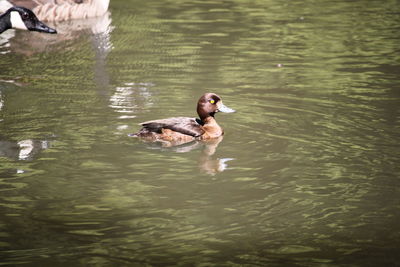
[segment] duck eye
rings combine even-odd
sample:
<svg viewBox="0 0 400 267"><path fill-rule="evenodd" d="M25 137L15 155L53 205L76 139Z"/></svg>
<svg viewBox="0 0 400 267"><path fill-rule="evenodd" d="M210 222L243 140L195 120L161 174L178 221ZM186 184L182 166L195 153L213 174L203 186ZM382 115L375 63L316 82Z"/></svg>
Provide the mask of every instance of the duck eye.
<svg viewBox="0 0 400 267"><path fill-rule="evenodd" d="M209 102L212 104L216 103L215 102L215 100L210 100Z"/></svg>
<svg viewBox="0 0 400 267"><path fill-rule="evenodd" d="M24 12L23 14L22 12L22 18L24 19L28 19L29 16L28 13Z"/></svg>

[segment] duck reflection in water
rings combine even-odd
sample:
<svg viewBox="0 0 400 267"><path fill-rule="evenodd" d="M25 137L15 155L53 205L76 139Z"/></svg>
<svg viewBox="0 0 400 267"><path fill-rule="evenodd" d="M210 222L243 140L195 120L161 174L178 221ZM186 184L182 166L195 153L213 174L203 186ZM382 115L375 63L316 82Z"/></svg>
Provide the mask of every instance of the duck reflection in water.
<svg viewBox="0 0 400 267"><path fill-rule="evenodd" d="M224 136L220 136L220 137L213 139L198 142L204 144L204 149L203 149L198 161L199 167L200 170L210 175L214 175L217 173L225 171L228 167L227 162L231 160L233 160L233 158L214 158L213 155L215 154L218 144L222 141L223 137Z"/></svg>
<svg viewBox="0 0 400 267"><path fill-rule="evenodd" d="M222 142L223 136L215 138L206 140L197 140L189 142L184 143L180 142L168 143L152 142L147 140L143 140L147 144L149 149L158 149L166 151L172 151L178 153L186 153L200 149L202 149L200 155L198 159L198 166L201 172L203 172L209 175L214 175L218 173L222 172L228 169L228 161L234 160L234 158L223 158L215 157L214 154L216 153L218 145Z"/></svg>

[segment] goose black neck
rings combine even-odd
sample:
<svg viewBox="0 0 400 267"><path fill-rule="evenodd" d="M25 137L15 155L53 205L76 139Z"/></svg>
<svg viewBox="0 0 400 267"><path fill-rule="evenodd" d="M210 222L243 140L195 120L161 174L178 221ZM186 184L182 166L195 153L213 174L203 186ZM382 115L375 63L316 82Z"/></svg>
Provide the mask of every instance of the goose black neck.
<svg viewBox="0 0 400 267"><path fill-rule="evenodd" d="M10 19L10 12L3 13L5 14L0 15L0 34L8 29L11 29L12 27Z"/></svg>

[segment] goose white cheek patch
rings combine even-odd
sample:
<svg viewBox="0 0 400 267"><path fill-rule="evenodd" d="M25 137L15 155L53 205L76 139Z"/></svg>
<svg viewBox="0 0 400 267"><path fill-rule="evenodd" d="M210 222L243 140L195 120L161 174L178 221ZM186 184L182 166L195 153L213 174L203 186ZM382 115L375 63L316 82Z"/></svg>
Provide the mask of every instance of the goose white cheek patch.
<svg viewBox="0 0 400 267"><path fill-rule="evenodd" d="M20 29L24 30L28 30L20 15L17 11L13 11L12 10L10 19L12 26L12 28Z"/></svg>

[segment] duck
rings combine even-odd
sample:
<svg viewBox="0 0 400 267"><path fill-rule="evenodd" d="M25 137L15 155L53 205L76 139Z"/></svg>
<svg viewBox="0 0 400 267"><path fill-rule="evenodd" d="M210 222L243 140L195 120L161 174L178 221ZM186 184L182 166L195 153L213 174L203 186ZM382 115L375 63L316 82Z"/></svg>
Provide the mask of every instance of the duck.
<svg viewBox="0 0 400 267"><path fill-rule="evenodd" d="M35 14L29 9L23 7L15 6L8 9L5 13L0 15L0 34L5 31L12 28L25 30L42 32L47 33L54 34L58 32L54 29L49 27L39 20Z"/></svg>
<svg viewBox="0 0 400 267"><path fill-rule="evenodd" d="M102 16L107 12L110 0L0 0L0 12L12 6L22 6L31 9L37 16L40 20L45 21L64 21L74 19L84 19L92 17Z"/></svg>
<svg viewBox="0 0 400 267"><path fill-rule="evenodd" d="M221 97L214 93L206 93L200 97L197 103L197 113L200 118L182 117L175 117L148 121L140 123L142 127L137 133L131 134L128 136L141 138L147 141L167 143L173 146L196 140L208 140L222 136L224 134L224 130L219 126L215 119L216 112L231 113L236 111L228 107L223 104Z"/></svg>

